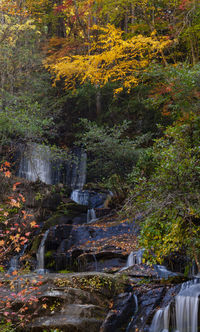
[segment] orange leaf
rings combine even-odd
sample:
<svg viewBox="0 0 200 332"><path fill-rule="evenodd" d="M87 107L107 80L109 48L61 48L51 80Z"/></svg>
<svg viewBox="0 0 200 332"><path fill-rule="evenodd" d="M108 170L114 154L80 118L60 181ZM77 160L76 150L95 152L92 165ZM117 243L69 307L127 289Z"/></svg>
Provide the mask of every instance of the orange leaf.
<svg viewBox="0 0 200 332"><path fill-rule="evenodd" d="M30 223L31 227L35 227L36 226L36 222L34 221L33 221Z"/></svg>
<svg viewBox="0 0 200 332"><path fill-rule="evenodd" d="M16 182L13 186L13 191L15 191L17 186L18 185L22 183L20 182Z"/></svg>
<svg viewBox="0 0 200 332"><path fill-rule="evenodd" d="M6 177L10 178L11 176L11 172L9 171L7 171L4 173Z"/></svg>

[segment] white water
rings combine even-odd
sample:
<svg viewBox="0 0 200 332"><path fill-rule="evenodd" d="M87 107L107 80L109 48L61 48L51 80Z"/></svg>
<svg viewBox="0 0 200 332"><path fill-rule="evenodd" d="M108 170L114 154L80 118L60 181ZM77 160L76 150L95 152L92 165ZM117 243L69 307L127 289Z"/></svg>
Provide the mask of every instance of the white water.
<svg viewBox="0 0 200 332"><path fill-rule="evenodd" d="M189 287L179 293L176 297L176 325L177 331L182 332L198 332L198 314L199 304L200 288L200 284L196 284Z"/></svg>
<svg viewBox="0 0 200 332"><path fill-rule="evenodd" d="M198 332L198 319L199 305L200 289L200 285L197 279L190 282L183 283L183 284L179 293L175 298L175 321L173 324L173 319L170 320L170 314L172 314L169 304L165 309L160 309L155 313L150 329L151 332L169 332L170 329L177 332Z"/></svg>
<svg viewBox="0 0 200 332"><path fill-rule="evenodd" d="M133 252L133 251L129 254L126 264L126 266L121 269L120 270L119 272L123 271L134 265L139 264L139 265L142 264L142 260L143 254L145 250L146 249L140 249L140 250Z"/></svg>
<svg viewBox="0 0 200 332"><path fill-rule="evenodd" d="M141 249L135 252L131 252L129 256L128 255L128 259L127 262L126 267L130 267L136 264L142 264L142 259L144 251L144 249Z"/></svg>
<svg viewBox="0 0 200 332"><path fill-rule="evenodd" d="M93 221L96 221L97 219L96 214L94 208L90 209L88 209L87 214L87 223L89 223Z"/></svg>
<svg viewBox="0 0 200 332"><path fill-rule="evenodd" d="M168 278L173 276L177 276L177 273L171 271L166 268L165 266L161 265L156 265L154 266L156 271L158 272L158 276L161 278L163 278L168 279Z"/></svg>
<svg viewBox="0 0 200 332"><path fill-rule="evenodd" d="M138 308L138 299L136 295L134 293L133 297L134 295L135 305L135 306L132 318L128 325L126 329L126 332L130 332L131 330L132 320L134 319L136 312L137 314Z"/></svg>
<svg viewBox="0 0 200 332"><path fill-rule="evenodd" d="M44 271L45 267L44 260L45 248L45 244L47 237L49 233L49 230L47 230L44 235L41 242L36 255L37 259L37 270Z"/></svg>
<svg viewBox="0 0 200 332"><path fill-rule="evenodd" d="M157 310L156 314L154 316L151 326L150 331L153 332L168 332L169 330L170 311L170 306L169 304L166 308Z"/></svg>
<svg viewBox="0 0 200 332"><path fill-rule="evenodd" d="M45 146L37 144L31 144L23 155L20 162L19 171L19 176L27 179L31 181L35 181L38 180L38 179L47 184L51 184L51 177L50 156L50 150L48 146Z"/></svg>
<svg viewBox="0 0 200 332"><path fill-rule="evenodd" d="M13 257L12 257L10 261L10 265L8 271L8 273L12 273L13 271L17 271L19 268L19 264L18 257L17 255Z"/></svg>
<svg viewBox="0 0 200 332"><path fill-rule="evenodd" d="M86 190L81 190L75 189L77 190L73 190L71 194L71 199L77 203L81 205L88 206L89 204L90 195L88 191Z"/></svg>
<svg viewBox="0 0 200 332"><path fill-rule="evenodd" d="M27 247L27 245L25 245L19 254L12 257L10 261L8 272L9 273L11 273L15 271L19 270L20 266L20 259L24 253Z"/></svg>
<svg viewBox="0 0 200 332"><path fill-rule="evenodd" d="M86 177L87 159L87 155L86 153L81 151L81 153L77 156L79 157L77 162L74 164L71 179L71 188L74 189L82 189L86 181ZM66 179L66 184L68 181L68 179Z"/></svg>
<svg viewBox="0 0 200 332"><path fill-rule="evenodd" d="M60 155L55 155L49 146L33 143L26 146L25 151L21 148L20 152L21 156L18 174L19 177L26 178L27 180L34 181L39 180L47 184L52 184L63 183L69 185L73 189L82 189L85 183L86 179L86 174L87 154L83 150L79 149L69 152L68 157L64 158L62 149L60 151Z"/></svg>
<svg viewBox="0 0 200 332"><path fill-rule="evenodd" d="M92 255L94 259L95 265L95 270L97 273L98 269L98 263L96 257L95 253L94 255L93 253Z"/></svg>

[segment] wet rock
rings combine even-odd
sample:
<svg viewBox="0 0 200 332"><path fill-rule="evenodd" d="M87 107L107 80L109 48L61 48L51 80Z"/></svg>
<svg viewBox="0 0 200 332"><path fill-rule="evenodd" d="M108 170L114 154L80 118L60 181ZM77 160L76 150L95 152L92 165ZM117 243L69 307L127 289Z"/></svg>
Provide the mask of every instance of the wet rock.
<svg viewBox="0 0 200 332"><path fill-rule="evenodd" d="M112 297L116 295L125 288L122 282L107 274L101 273L70 273L68 274L48 274L41 276L35 274L23 275L18 281L11 277L1 278L1 288L0 301L5 301L9 298L13 304L8 308L11 312L18 309L26 303L28 310L27 314L32 314L32 321L24 327L26 331L41 331L55 329L61 329L62 331L99 332L101 326L109 309L109 304ZM35 300L30 308L29 303L34 296ZM17 319L17 315L13 317L13 324ZM23 297L20 296L21 292L23 292ZM12 285L11 289L8 285Z"/></svg>
<svg viewBox="0 0 200 332"><path fill-rule="evenodd" d="M165 307L178 292L181 286L174 286L174 287L170 285L166 286L162 286L150 284L148 287L152 289L148 290L144 288L135 292L138 294L138 311L132 318L130 322L126 331L129 332L136 332L134 331L143 332L148 332L155 312L158 308Z"/></svg>
<svg viewBox="0 0 200 332"><path fill-rule="evenodd" d="M105 269L109 269L117 267L119 268L124 262L125 260L125 255L120 252L118 252L114 247L113 251L104 251L95 253L82 253L82 254L78 256L77 260L79 268L79 271L102 271Z"/></svg>
<svg viewBox="0 0 200 332"><path fill-rule="evenodd" d="M108 332L113 331L117 332L122 331L123 328L127 326L127 322L130 320L134 313L136 309L136 301L133 293L131 292L129 293L123 293L119 295L115 300L114 298L114 304L113 308L109 312L105 320L100 329L100 332Z"/></svg>
<svg viewBox="0 0 200 332"><path fill-rule="evenodd" d="M156 270L145 264L136 264L132 266L127 268L123 269L120 271L119 272L124 274L130 277L141 278L158 278L159 276Z"/></svg>

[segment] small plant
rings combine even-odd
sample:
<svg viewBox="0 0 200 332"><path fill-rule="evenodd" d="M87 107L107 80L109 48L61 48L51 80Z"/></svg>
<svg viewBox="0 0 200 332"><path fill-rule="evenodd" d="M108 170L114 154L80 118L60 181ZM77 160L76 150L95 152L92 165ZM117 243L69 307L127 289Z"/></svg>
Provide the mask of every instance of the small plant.
<svg viewBox="0 0 200 332"><path fill-rule="evenodd" d="M35 195L35 200L37 201L41 201L42 200L44 195L39 192L38 191Z"/></svg>

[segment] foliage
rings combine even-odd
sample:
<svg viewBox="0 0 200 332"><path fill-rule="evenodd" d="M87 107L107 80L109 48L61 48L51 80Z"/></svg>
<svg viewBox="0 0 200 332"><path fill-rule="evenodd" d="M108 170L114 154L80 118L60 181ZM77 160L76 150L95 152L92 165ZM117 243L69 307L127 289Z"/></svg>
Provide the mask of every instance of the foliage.
<svg viewBox="0 0 200 332"><path fill-rule="evenodd" d="M169 127L166 131L164 137L155 142L151 156L154 164L154 171L150 173L149 179L144 173L139 179L128 205L134 214L139 210L145 219L142 224L141 237L141 245L147 247L150 259L160 261L171 252L177 251L181 248L186 248L189 256L195 260L200 269L200 259L199 255L200 249L199 235L200 201L199 183L200 171L199 131L200 125L200 120L199 116L192 113L188 118L179 120L176 125Z"/></svg>
<svg viewBox="0 0 200 332"><path fill-rule="evenodd" d="M151 37L145 37L141 35L135 36L126 40L123 39L122 34L123 32L111 25L107 25L106 27L93 26L93 38L87 55L77 55L65 57L57 60L56 63L51 63L51 58L47 59L47 63L46 67L49 68L52 73L55 73L55 82L60 80L62 76L65 80L65 85L67 89L75 89L78 80L81 84L88 80L95 86L103 86L109 81L120 82L121 87L115 90L115 94L121 92L123 87L129 91L130 91L131 87L138 84L138 74L148 66L151 61L157 57L163 49L163 48L170 43L165 38L157 39L154 32Z"/></svg>
<svg viewBox="0 0 200 332"><path fill-rule="evenodd" d="M129 173L137 159L138 155L135 142L126 137L125 134L129 124L126 120L120 125L112 127L104 126L99 126L94 122L87 121L86 119L82 119L81 124L85 130L84 132L80 137L79 144L83 145L88 153L90 161L89 169L91 170L92 174L88 175L99 179L104 179L109 177L114 174L119 174L123 179Z"/></svg>
<svg viewBox="0 0 200 332"><path fill-rule="evenodd" d="M35 221L32 215L27 213L24 209L25 198L19 191L20 182L14 182L11 176L10 167L10 163L6 162L0 167L1 177L1 182L7 184L7 192L2 196L1 194L0 215L0 271L4 272L6 266L12 257L18 257L20 260L20 254L25 246L26 246L30 237L34 234L35 230L38 226ZM37 286L35 281L31 280L30 281L26 280L24 284L18 280L18 271L14 269L9 272L13 277L9 280L5 274L1 273L0 291L5 292L5 288L9 287L11 291L11 294L7 293L4 298L0 301L0 317L3 317L3 321L1 326L2 330L8 331L12 331L13 321L15 321L15 327L19 325L22 326L30 320L31 316L29 310L36 299L35 295L37 291ZM13 311L19 298L22 302L22 304L18 306L17 313Z"/></svg>
<svg viewBox="0 0 200 332"><path fill-rule="evenodd" d="M45 108L47 105L46 99L42 96L47 88L48 82L44 84L44 80L47 80L47 75L44 75L41 69L41 55L39 51L39 43L42 38L33 21L25 17L25 18L3 14L3 23L0 29L1 50L0 59L0 69L1 93L0 102L1 108L0 131L0 139L3 144L14 138L39 139L45 134L43 133L51 128L53 120L51 116L47 117L47 113Z"/></svg>
<svg viewBox="0 0 200 332"><path fill-rule="evenodd" d="M160 110L163 116L172 120L175 120L188 113L192 111L198 112L199 106L199 100L200 90L199 86L200 68L199 64L192 67L188 65L183 63L175 66L168 66L164 68L158 64L150 67L148 72L143 74L143 81L147 83L149 88L148 96L142 100L148 110Z"/></svg>

